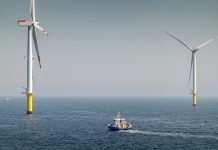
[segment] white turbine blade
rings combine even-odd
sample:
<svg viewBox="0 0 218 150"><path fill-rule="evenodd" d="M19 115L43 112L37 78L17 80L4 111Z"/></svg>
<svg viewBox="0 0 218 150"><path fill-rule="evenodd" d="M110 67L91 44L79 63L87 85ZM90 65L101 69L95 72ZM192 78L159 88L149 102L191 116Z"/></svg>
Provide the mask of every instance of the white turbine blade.
<svg viewBox="0 0 218 150"><path fill-rule="evenodd" d="M33 4L32 0L30 0L30 11L32 17L32 2Z"/></svg>
<svg viewBox="0 0 218 150"><path fill-rule="evenodd" d="M41 31L47 36L48 36L48 32L42 28L42 27L37 24L34 24L34 25L37 29Z"/></svg>
<svg viewBox="0 0 218 150"><path fill-rule="evenodd" d="M33 84L35 84L35 82L34 73L32 69L32 76Z"/></svg>
<svg viewBox="0 0 218 150"><path fill-rule="evenodd" d="M166 31L164 31L164 32L175 39L186 47L190 50L192 51L194 49L192 48L181 41Z"/></svg>
<svg viewBox="0 0 218 150"><path fill-rule="evenodd" d="M218 36L214 37L205 43L197 47L196 49L199 49L204 46L208 44L217 38L217 37Z"/></svg>
<svg viewBox="0 0 218 150"><path fill-rule="evenodd" d="M30 11L33 22L35 22L35 0L30 0Z"/></svg>
<svg viewBox="0 0 218 150"><path fill-rule="evenodd" d="M188 85L189 87L191 75L192 71L193 61L193 52L192 54L191 63L189 76Z"/></svg>
<svg viewBox="0 0 218 150"><path fill-rule="evenodd" d="M33 39L36 51L39 64L40 68L41 68L40 54L39 53L38 47L38 43L37 39L36 30L34 26L33 27L33 36L32 34L33 38Z"/></svg>

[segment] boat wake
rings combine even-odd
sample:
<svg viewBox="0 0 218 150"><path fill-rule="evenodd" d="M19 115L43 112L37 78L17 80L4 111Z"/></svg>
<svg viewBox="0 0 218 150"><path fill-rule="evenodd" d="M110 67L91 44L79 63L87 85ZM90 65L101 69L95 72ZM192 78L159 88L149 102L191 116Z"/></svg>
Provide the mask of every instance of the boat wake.
<svg viewBox="0 0 218 150"><path fill-rule="evenodd" d="M185 133L179 133L163 132L158 132L148 131L132 130L124 130L119 132L124 132L132 134L141 134L151 136L155 136L170 137L174 137L187 138L191 138L206 139L218 140L218 136L208 135L197 135Z"/></svg>

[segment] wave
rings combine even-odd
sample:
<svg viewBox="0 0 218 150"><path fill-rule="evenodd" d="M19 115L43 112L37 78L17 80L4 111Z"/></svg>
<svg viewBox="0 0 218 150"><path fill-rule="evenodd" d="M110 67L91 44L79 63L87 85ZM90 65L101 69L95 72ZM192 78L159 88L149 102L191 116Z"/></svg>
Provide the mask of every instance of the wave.
<svg viewBox="0 0 218 150"><path fill-rule="evenodd" d="M18 125L0 125L0 128L5 128L12 127L16 127Z"/></svg>
<svg viewBox="0 0 218 150"><path fill-rule="evenodd" d="M156 136L171 137L189 138L194 138L205 139L209 139L218 140L218 136L208 135L197 135L185 133L179 133L163 132L158 132L148 131L132 130L124 130L120 132L124 132L132 134L140 134L152 136Z"/></svg>

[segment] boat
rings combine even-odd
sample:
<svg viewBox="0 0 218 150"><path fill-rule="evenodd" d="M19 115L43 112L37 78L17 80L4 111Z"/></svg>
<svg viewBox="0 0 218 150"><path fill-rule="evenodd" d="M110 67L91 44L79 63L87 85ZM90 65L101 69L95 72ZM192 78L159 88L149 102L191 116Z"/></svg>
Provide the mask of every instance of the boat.
<svg viewBox="0 0 218 150"><path fill-rule="evenodd" d="M121 116L120 112L118 112L117 116L114 118L112 123L107 125L109 126L108 127L110 131L112 131L125 130L132 129L132 126L129 122L125 121L125 119Z"/></svg>

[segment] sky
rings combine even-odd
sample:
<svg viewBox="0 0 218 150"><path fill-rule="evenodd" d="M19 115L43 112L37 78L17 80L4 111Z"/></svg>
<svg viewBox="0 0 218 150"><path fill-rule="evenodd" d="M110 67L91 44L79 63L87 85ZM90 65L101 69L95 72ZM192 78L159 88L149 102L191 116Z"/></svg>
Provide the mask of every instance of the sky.
<svg viewBox="0 0 218 150"><path fill-rule="evenodd" d="M196 47L218 34L218 0L171 0L36 0L36 17L42 27L44 27L49 33L49 37L44 36L44 34L38 32L39 48L42 61L42 69L39 69L38 61L34 60L34 91L37 96L135 96L141 97L152 96L188 96L193 85L187 86L191 59L191 55L190 51L173 39L164 33L164 29L171 33L184 42L192 47ZM0 66L1 70L0 83L0 96L21 96L22 87L26 87L26 62L25 58L27 49L27 28L18 26L16 21L19 19L30 19L29 6L29 0L0 0ZM199 96L218 96L218 70L217 66L218 62L218 40L216 40L201 49L197 54L197 92Z"/></svg>

